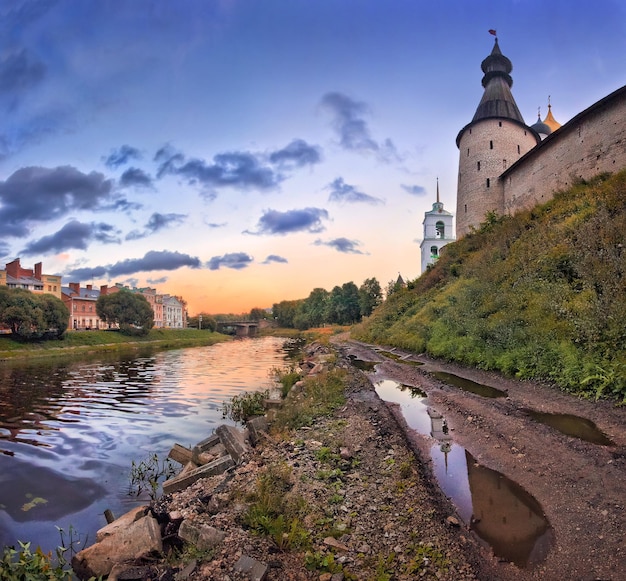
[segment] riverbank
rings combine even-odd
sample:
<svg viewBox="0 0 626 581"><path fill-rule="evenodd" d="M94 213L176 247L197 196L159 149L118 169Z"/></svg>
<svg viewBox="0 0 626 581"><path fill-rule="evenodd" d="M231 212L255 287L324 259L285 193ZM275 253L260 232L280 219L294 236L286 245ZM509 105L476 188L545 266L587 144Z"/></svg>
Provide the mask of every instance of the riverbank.
<svg viewBox="0 0 626 581"><path fill-rule="evenodd" d="M207 346L220 342L232 340L231 336L219 333L194 329L152 329L146 337L130 337L115 331L68 331L61 340L55 340L36 342L21 342L13 340L7 335L0 335L0 361L37 358L50 358L81 354L92 354L112 352L133 352L148 348L164 350L170 349L199 346Z"/></svg>

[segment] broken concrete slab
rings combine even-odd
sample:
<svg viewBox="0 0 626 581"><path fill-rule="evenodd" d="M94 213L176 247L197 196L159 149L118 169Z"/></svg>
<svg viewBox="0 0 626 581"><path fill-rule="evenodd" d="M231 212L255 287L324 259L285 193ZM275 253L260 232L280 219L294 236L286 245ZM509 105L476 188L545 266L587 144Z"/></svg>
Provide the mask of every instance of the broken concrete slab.
<svg viewBox="0 0 626 581"><path fill-rule="evenodd" d="M219 436L220 440L236 464L240 464L248 455L250 451L248 444L246 442L242 431L233 426L222 424L216 430L216 434Z"/></svg>
<svg viewBox="0 0 626 581"><path fill-rule="evenodd" d="M169 479L162 484L164 494L168 494L176 491L183 490L198 480L222 473L234 465L233 459L229 456L223 456L214 461L199 467L187 471L183 470L179 475Z"/></svg>
<svg viewBox="0 0 626 581"><path fill-rule="evenodd" d="M186 464L192 460L192 450L179 444L175 443L169 452L168 457L174 461L182 465Z"/></svg>
<svg viewBox="0 0 626 581"><path fill-rule="evenodd" d="M268 569L267 565L248 556L242 555L234 566L234 570L243 574L251 581L263 581L267 578Z"/></svg>
<svg viewBox="0 0 626 581"><path fill-rule="evenodd" d="M96 542L102 541L105 537L113 535L121 530L126 528L133 523L146 515L148 508L147 506L139 506L126 513L97 531L96 536Z"/></svg>
<svg viewBox="0 0 626 581"><path fill-rule="evenodd" d="M256 416L248 421L246 424L246 427L248 431L248 436L251 444L254 448L268 431L268 422L266 417L262 416Z"/></svg>
<svg viewBox="0 0 626 581"><path fill-rule="evenodd" d="M100 541L74 555L71 564L74 571L80 579L85 579L109 575L114 565L153 553L161 553L163 548L160 527L156 519L150 516L145 516L120 529L114 534L105 537Z"/></svg>

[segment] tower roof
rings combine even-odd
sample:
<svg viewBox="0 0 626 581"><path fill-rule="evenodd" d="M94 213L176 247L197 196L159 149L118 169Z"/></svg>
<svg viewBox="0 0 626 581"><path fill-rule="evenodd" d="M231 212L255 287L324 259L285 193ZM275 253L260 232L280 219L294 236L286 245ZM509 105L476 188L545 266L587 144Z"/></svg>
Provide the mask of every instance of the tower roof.
<svg viewBox="0 0 626 581"><path fill-rule="evenodd" d="M482 61L481 68L484 73L482 84L485 90L472 121L473 122L489 118L508 118L524 124L524 121L511 92L511 87L513 83L510 73L512 69L511 61L501 53L497 37L491 54Z"/></svg>
<svg viewBox="0 0 626 581"><path fill-rule="evenodd" d="M552 128L546 123L541 121L540 113L539 111L537 122L530 127L535 130L538 134L546 136L552 133Z"/></svg>

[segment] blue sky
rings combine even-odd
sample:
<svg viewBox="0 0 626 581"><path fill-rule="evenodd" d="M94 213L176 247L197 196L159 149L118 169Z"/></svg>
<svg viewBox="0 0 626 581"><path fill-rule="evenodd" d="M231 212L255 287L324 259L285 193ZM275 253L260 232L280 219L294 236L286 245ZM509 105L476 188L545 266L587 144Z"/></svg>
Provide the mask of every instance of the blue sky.
<svg viewBox="0 0 626 581"><path fill-rule="evenodd" d="M424 212L433 206L437 177L445 208L454 212L458 155L455 140L460 129L471 120L482 94L480 64L494 46L488 29L496 29L502 52L513 61L513 95L528 125L536 122L538 106L545 117L549 94L555 118L562 123L626 83L626 4L620 0L454 0L434 2L415 0L11 0L0 3L0 266L18 256L25 268L42 261L45 274L62 274L65 282L150 286L188 299L190 312L242 312L286 299L305 298L311 290L376 277L384 286L400 272L406 280L420 276L419 246Z"/></svg>

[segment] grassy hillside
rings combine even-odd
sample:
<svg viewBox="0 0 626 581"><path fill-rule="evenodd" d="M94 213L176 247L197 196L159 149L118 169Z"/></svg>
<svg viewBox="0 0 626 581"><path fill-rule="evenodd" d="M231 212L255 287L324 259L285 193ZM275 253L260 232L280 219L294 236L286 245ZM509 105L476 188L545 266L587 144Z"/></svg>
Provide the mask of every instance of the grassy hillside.
<svg viewBox="0 0 626 581"><path fill-rule="evenodd" d="M489 216L479 229L445 248L436 266L385 301L371 317L353 331L354 338L410 349L485 369L498 370L518 377L550 380L569 392L598 397L607 396L626 401L626 211L626 171L610 176L602 176L559 193L546 204L510 217Z"/></svg>

